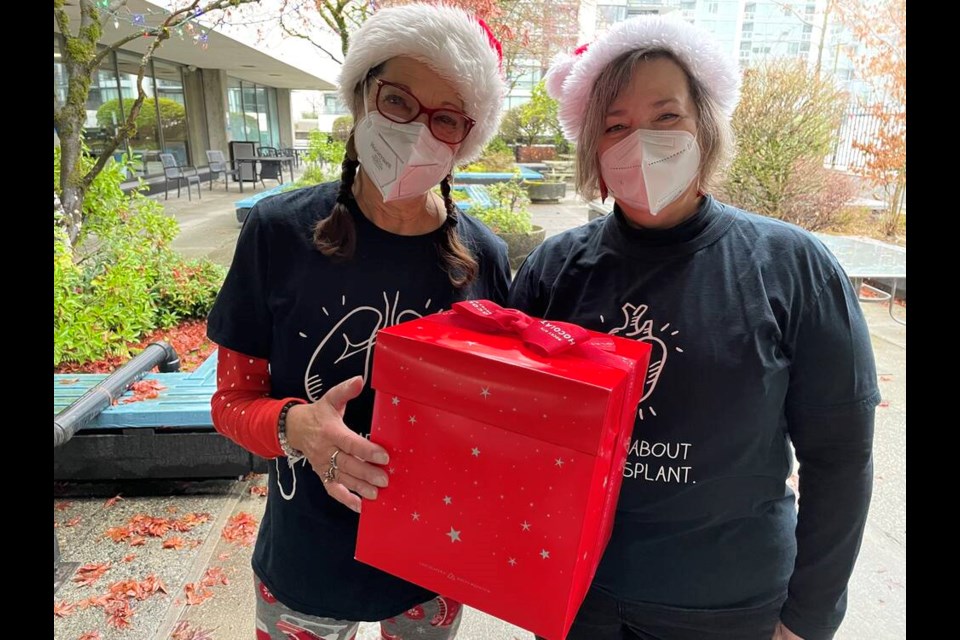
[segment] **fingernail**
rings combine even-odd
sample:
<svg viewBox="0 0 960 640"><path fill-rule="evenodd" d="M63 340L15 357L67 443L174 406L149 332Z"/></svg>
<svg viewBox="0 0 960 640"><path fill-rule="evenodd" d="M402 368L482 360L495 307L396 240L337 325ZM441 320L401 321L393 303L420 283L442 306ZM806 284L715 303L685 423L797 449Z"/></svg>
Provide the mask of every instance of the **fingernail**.
<svg viewBox="0 0 960 640"><path fill-rule="evenodd" d="M350 508L359 514L361 511L361 506L362 505L358 504L355 506L350 505L352 506Z"/></svg>
<svg viewBox="0 0 960 640"><path fill-rule="evenodd" d="M372 500L377 498L377 489L373 488L364 488L363 493L364 497L368 499Z"/></svg>
<svg viewBox="0 0 960 640"><path fill-rule="evenodd" d="M383 488L388 486L388 478L384 475L375 475L373 479L373 484L377 486Z"/></svg>
<svg viewBox="0 0 960 640"><path fill-rule="evenodd" d="M387 464L389 461L389 456L384 452L378 452L373 455L373 462L377 464Z"/></svg>

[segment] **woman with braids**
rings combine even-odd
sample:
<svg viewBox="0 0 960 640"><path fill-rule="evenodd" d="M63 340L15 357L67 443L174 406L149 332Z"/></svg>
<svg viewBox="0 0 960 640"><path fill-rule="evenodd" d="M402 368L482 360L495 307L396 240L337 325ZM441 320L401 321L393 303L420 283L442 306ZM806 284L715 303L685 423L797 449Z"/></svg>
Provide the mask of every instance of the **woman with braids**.
<svg viewBox="0 0 960 640"><path fill-rule="evenodd" d="M208 320L208 336L218 344L218 388L211 402L215 428L254 454L270 459L268 500L252 560L256 589L257 639L293 638L353 639L360 621L381 621L382 638L453 639L460 624L461 605L353 560L361 501L374 499L389 481L391 453L368 441L373 399L368 377L377 330L441 310L467 297L504 301L510 277L505 245L483 226L458 210L450 197L450 173L455 165L475 158L498 127L503 94L499 44L482 22L458 8L409 4L376 12L354 35L340 76L340 93L357 122L348 141L340 180L263 199L252 209L241 232L232 266ZM442 197L432 190L440 183Z"/></svg>

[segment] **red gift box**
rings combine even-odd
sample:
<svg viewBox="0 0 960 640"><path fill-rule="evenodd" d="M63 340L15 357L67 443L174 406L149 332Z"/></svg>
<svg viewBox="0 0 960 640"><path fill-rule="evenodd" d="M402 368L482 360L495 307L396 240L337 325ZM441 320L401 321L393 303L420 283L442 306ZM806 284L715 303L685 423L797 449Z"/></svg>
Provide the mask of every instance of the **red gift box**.
<svg viewBox="0 0 960 640"><path fill-rule="evenodd" d="M589 331L573 325L536 320L484 300L455 304L453 310L392 326L378 332L372 377L376 392L371 439L390 451L389 487L380 491L378 500L363 503L356 549L356 559L553 640L563 640L588 589L610 535L623 469L650 352L648 344Z"/></svg>

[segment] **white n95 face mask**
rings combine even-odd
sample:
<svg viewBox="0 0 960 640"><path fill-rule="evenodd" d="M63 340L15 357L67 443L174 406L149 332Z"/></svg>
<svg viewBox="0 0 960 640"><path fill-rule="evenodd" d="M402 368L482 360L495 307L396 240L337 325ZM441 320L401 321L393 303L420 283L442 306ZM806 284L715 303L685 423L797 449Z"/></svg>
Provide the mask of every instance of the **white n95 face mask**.
<svg viewBox="0 0 960 640"><path fill-rule="evenodd" d="M609 193L617 200L636 208L648 210L654 216L678 198L698 175L700 162L700 152L695 137L687 131L669 131L637 130L604 152L600 158L601 175Z"/></svg>
<svg viewBox="0 0 960 640"><path fill-rule="evenodd" d="M367 113L357 125L354 136L358 157L364 171L377 187L385 202L422 195L440 183L452 170L454 159L454 150L448 145L436 139L423 123L398 124L389 120L377 112Z"/></svg>

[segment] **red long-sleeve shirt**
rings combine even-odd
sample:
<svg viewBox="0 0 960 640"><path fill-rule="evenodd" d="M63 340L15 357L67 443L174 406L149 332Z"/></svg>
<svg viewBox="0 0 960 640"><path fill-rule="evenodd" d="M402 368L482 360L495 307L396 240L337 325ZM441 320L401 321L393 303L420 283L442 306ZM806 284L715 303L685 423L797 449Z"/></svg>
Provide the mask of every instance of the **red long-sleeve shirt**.
<svg viewBox="0 0 960 640"><path fill-rule="evenodd" d="M278 421L281 408L290 401L305 403L304 399L294 398L276 399L269 397L271 388L268 361L220 347L218 351L217 370L217 389L211 400L211 413L214 426L217 431L251 452L265 458L283 457L278 437Z"/></svg>

